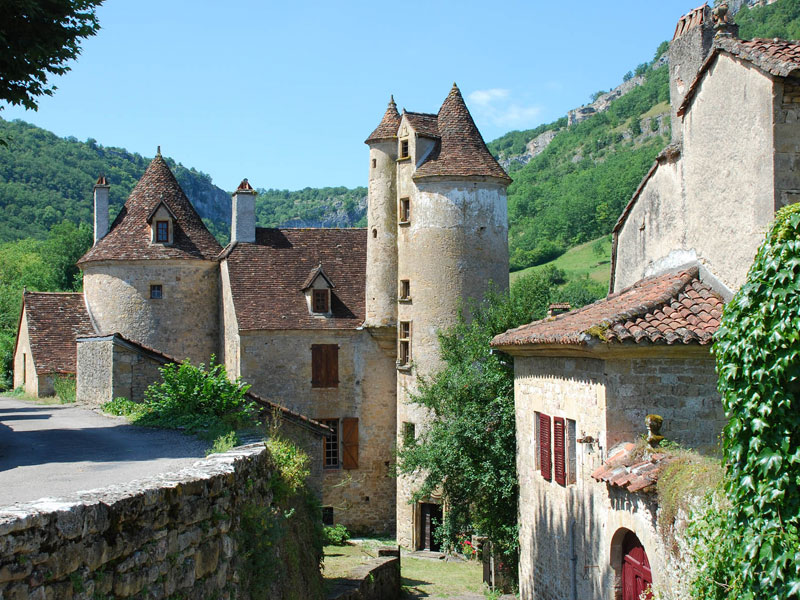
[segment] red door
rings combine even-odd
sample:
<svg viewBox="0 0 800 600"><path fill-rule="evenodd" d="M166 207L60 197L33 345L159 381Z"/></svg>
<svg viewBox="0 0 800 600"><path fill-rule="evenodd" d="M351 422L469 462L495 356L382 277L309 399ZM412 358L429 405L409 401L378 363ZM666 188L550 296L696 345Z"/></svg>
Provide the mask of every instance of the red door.
<svg viewBox="0 0 800 600"><path fill-rule="evenodd" d="M622 585L623 589L622 600L638 600L643 597L649 599L653 597L649 590L652 583L652 576L648 559L644 548L635 534L628 532L623 541ZM644 592L648 592L645 596L641 596Z"/></svg>

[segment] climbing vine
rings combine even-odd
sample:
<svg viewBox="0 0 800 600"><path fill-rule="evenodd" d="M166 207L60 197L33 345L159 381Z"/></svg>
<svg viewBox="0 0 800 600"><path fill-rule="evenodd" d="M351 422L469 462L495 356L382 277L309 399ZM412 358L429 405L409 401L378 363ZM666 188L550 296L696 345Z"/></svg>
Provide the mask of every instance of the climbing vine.
<svg viewBox="0 0 800 600"><path fill-rule="evenodd" d="M710 548L707 555L700 557L706 564L694 586L694 596L703 600L729 598L755 599L800 597L800 204L780 209L770 232L758 252L745 283L725 309L714 347L719 378L719 388L729 422L724 431L723 448L726 467L726 491L731 508L721 515L715 527L726 530L725 542Z"/></svg>

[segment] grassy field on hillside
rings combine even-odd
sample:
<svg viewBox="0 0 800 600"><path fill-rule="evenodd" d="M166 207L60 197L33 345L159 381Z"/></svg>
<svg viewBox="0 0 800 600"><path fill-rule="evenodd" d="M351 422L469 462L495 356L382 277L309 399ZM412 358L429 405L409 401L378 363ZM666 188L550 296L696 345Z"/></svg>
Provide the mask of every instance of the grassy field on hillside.
<svg viewBox="0 0 800 600"><path fill-rule="evenodd" d="M518 278L551 265L564 271L568 280L585 278L586 277L607 287L610 280L611 250L611 236L608 235L572 248L559 257L547 263L526 269L511 273L510 278L512 283Z"/></svg>

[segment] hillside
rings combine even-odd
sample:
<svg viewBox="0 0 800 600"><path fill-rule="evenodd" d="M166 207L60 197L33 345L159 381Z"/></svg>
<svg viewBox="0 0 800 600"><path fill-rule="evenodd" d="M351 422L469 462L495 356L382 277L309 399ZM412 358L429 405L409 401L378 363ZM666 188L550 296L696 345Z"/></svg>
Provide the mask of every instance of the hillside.
<svg viewBox="0 0 800 600"><path fill-rule="evenodd" d="M92 222L92 187L99 174L105 174L110 182L111 216L115 216L151 159L121 148L102 146L92 139L82 142L72 137L61 138L45 130L21 121L7 121L0 119L0 139L7 139L8 147L0 146L0 207L4 217L0 223L0 243L30 237L42 240L53 226L65 219L76 224ZM366 188L337 188L293 190L260 190L256 208L259 226L354 226L362 222L366 209ZM214 185L210 176L166 158L182 187L205 222L223 244L229 237L231 201L230 193Z"/></svg>
<svg viewBox="0 0 800 600"><path fill-rule="evenodd" d="M640 64L625 75L621 84L610 91L594 93L591 103L573 110L559 120L525 131L512 131L488 144L490 150L509 172L514 182L508 189L511 263L512 271L548 262L570 248L608 233L654 159L670 138L668 74L666 59L667 41L657 48L652 61ZM779 0L766 6L748 6L754 2L742 2L736 17L742 38L763 37L800 38L800 3L795 0Z"/></svg>

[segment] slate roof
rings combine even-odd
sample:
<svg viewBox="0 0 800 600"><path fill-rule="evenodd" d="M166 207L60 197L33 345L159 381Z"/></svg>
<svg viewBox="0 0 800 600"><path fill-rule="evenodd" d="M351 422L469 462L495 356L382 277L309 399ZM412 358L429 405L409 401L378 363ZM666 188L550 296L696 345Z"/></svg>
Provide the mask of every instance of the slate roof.
<svg viewBox="0 0 800 600"><path fill-rule="evenodd" d="M378 141L382 141L396 139L398 128L400 124L401 118L393 98L391 97L386 111L381 121L378 126L365 141L367 144Z"/></svg>
<svg viewBox="0 0 800 600"><path fill-rule="evenodd" d="M646 342L658 344L709 344L718 326L724 302L709 286L698 279L698 269L694 267L686 270L672 272L641 280L632 286L595 303L573 311L516 328L494 337L492 347L511 348L517 346L543 344L562 344L585 345L594 338L607 343Z"/></svg>
<svg viewBox="0 0 800 600"><path fill-rule="evenodd" d="M135 187L106 235L100 240L78 261L78 265L91 261L153 259L200 259L213 260L223 249L206 227L186 196L160 153L152 161ZM175 216L172 245L151 243L151 228L147 221L160 202L164 203Z"/></svg>
<svg viewBox="0 0 800 600"><path fill-rule="evenodd" d="M776 39L766 39L740 40L731 36L717 36L714 41L714 49L700 69L677 112L679 116L683 115L689 107L705 74L716 59L720 52L726 52L743 60L748 61L767 73L779 77L786 77L800 68L800 42Z"/></svg>
<svg viewBox="0 0 800 600"><path fill-rule="evenodd" d="M232 243L222 255L228 267L235 312L240 330L327 329L356 329L365 320L365 292L367 229L272 229L256 228L256 243ZM331 291L331 318L311 315L302 289L311 272L320 265L324 270L325 277L335 286Z"/></svg>
<svg viewBox="0 0 800 600"><path fill-rule="evenodd" d="M79 335L93 334L94 330L85 306L83 293L61 293L25 292L23 296L23 306L27 319L29 340L37 374L50 373L76 373L76 340Z"/></svg>
<svg viewBox="0 0 800 600"><path fill-rule="evenodd" d="M631 492L640 492L647 493L655 491L655 485L664 469L669 464L675 461L676 457L657 452L648 453L642 456L637 456L635 443L623 442L613 447L609 452L609 457L605 463L593 472L591 476L597 481L602 481L611 486L623 488Z"/></svg>
<svg viewBox="0 0 800 600"><path fill-rule="evenodd" d="M424 163L416 169L412 179L418 180L430 177L459 177L482 176L496 178L508 183L512 181L489 151L468 110L458 87L454 84L437 115L437 127L440 140Z"/></svg>

